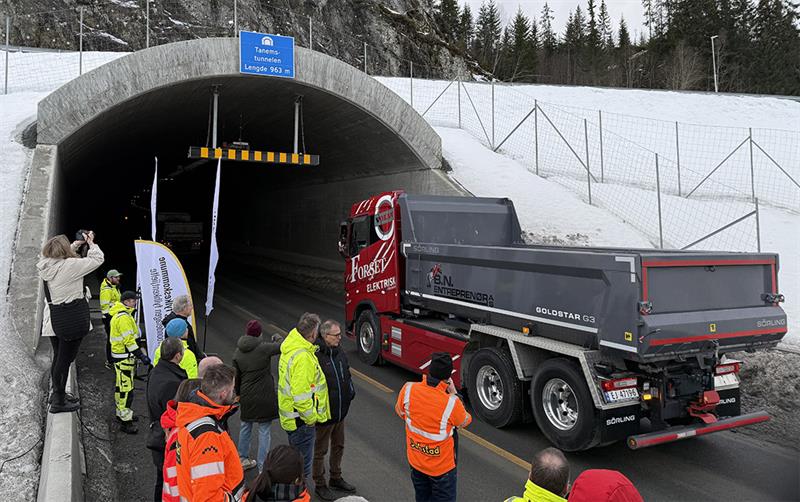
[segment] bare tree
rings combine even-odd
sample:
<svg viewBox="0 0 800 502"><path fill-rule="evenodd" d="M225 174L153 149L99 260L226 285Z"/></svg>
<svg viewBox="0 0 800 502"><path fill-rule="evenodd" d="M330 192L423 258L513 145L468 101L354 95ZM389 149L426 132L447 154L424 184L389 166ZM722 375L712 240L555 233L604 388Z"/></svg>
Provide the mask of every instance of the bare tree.
<svg viewBox="0 0 800 502"><path fill-rule="evenodd" d="M676 90L681 90L696 89L703 78L700 59L696 51L686 45L682 39L674 49L670 58L665 68L665 74L667 86L671 89Z"/></svg>

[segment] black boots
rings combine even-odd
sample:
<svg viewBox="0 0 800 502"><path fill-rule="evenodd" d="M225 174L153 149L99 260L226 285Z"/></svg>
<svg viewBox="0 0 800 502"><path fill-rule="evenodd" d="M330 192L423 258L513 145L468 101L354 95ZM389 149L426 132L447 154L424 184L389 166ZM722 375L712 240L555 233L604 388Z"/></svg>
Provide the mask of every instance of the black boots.
<svg viewBox="0 0 800 502"><path fill-rule="evenodd" d="M80 407L79 401L73 397L72 400L68 400L65 394L53 392L49 411L51 413L61 413L77 411Z"/></svg>

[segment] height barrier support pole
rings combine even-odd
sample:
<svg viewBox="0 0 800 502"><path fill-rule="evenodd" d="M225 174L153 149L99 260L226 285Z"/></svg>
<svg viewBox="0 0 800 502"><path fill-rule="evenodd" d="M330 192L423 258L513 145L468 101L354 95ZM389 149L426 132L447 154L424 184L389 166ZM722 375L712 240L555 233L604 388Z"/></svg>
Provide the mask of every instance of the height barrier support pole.
<svg viewBox="0 0 800 502"><path fill-rule="evenodd" d="M7 16L6 18L5 49L5 61L4 84L4 94L8 94L8 72L9 64L10 42L10 16Z"/></svg>
<svg viewBox="0 0 800 502"><path fill-rule="evenodd" d="M238 0L234 0L233 5L234 3L234 13L233 11L234 19L234 37L238 37L239 36L238 23Z"/></svg>
<svg viewBox="0 0 800 502"><path fill-rule="evenodd" d="M79 10L79 71L79 75L82 75L82 63L83 41L83 35L84 21L83 23L84 15L84 8L82 5Z"/></svg>
<svg viewBox="0 0 800 502"><path fill-rule="evenodd" d="M658 159L658 155L656 152L655 157L656 178L657 186L657 193L658 211L659 231L659 235L660 249L664 249L663 238L663 231L662 210L660 180L659 164Z"/></svg>
<svg viewBox="0 0 800 502"><path fill-rule="evenodd" d="M604 157L603 138L602 115L602 111L598 109L599 125L599 136L600 156L601 178L601 183L604 182Z"/></svg>
<svg viewBox="0 0 800 502"><path fill-rule="evenodd" d="M538 100L535 100L534 117L535 156L535 168L537 176L539 175L539 154L538 131Z"/></svg>
<svg viewBox="0 0 800 502"><path fill-rule="evenodd" d="M585 155L587 174L588 192L589 204L592 205L591 179L590 165L589 158L588 133L588 123L587 119L584 119L585 145Z"/></svg>
<svg viewBox="0 0 800 502"><path fill-rule="evenodd" d="M294 104L294 134L293 149L293 153L298 154L299 136L300 109L300 105L302 100L302 96L296 96Z"/></svg>
<svg viewBox="0 0 800 502"><path fill-rule="evenodd" d="M213 105L212 128L212 148L217 149L217 133L218 111L218 106L219 90L217 86L214 86L213 91Z"/></svg>

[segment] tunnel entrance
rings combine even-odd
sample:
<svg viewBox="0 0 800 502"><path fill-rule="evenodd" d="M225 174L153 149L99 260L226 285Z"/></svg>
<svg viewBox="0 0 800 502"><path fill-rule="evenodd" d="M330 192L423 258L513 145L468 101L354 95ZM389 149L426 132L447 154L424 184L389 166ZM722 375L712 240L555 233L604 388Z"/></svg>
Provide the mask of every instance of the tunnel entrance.
<svg viewBox="0 0 800 502"><path fill-rule="evenodd" d="M442 147L436 134L413 109L377 81L346 64L322 54L297 48L295 80L238 75L236 39L206 39L157 47L116 60L62 87L43 101L39 111L39 144L56 145L55 181L51 207L56 208L48 233L72 233L79 228L92 227L107 253L106 267L134 270L133 239L150 237L150 194L155 156L159 165L158 212L188 214L190 220L203 223L203 245L199 251L180 256L191 267L207 264L209 227L216 161L187 159L188 147L210 145L210 102L214 85L219 89L218 143L245 140L253 150L293 151L294 102L297 96L303 96L302 148L321 157L317 167L222 161L218 240L222 256L219 271L223 272L226 260L285 257L293 257L298 265L311 261L317 265L339 270L342 265L336 251L339 221L347 215L351 204L380 191L402 189L417 193L451 194L458 192L439 171Z"/></svg>

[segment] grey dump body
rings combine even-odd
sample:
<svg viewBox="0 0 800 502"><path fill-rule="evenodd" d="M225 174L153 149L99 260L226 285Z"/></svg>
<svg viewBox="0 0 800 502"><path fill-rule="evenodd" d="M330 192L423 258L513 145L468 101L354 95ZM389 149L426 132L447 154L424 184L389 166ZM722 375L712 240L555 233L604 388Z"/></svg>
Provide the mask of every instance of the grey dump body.
<svg viewBox="0 0 800 502"><path fill-rule="evenodd" d="M693 353L723 352L774 346L786 332L786 313L773 300L777 290L778 255L767 253L692 252L636 249L569 248L525 245L522 240L519 222L512 202L508 199L413 196L399 196L402 226L402 246L406 269L402 300L404 308L443 312L470 322L519 330L527 326L531 335L541 336L641 362L667 360Z"/></svg>

